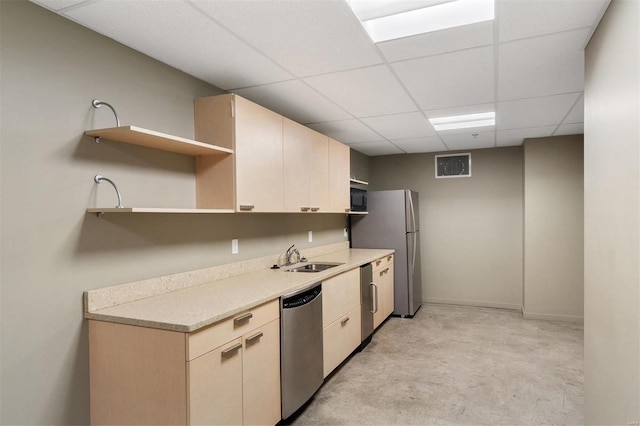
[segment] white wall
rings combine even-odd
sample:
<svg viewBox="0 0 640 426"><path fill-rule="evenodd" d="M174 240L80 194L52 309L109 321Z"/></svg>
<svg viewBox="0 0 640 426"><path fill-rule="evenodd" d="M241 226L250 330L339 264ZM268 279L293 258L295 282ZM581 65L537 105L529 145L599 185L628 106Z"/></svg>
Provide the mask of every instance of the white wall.
<svg viewBox="0 0 640 426"><path fill-rule="evenodd" d="M640 420L640 143L640 67L639 63L640 43L640 3L636 0L613 0L586 50L584 167L585 183L585 423L590 424L637 424Z"/></svg>
<svg viewBox="0 0 640 426"><path fill-rule="evenodd" d="M83 135L84 130L115 125L113 116L107 108L93 109L90 102L95 97L114 104L123 124L132 124L184 137L193 138L193 99L222 92L218 89L149 58L26 1L1 0L0 7L2 50L0 148L1 222L1 375L0 424L89 424L88 346L86 324L82 317L82 291L283 252L292 242L302 249L343 241L344 215L126 215L97 217L85 214L86 207L116 206L115 192L105 183L98 187L92 180L97 172L115 180L123 194L124 205L178 207L195 207L194 159L190 157L107 141L98 145ZM230 238L240 239L240 254L230 255ZM314 230L314 244L307 243L307 230Z"/></svg>
<svg viewBox="0 0 640 426"><path fill-rule="evenodd" d="M396 189L405 188L417 190L420 195L420 206L423 300L428 302L462 304L515 309L521 309L523 274L523 147L472 150L472 178L434 179L434 153L374 157L370 159L371 189Z"/></svg>
<svg viewBox="0 0 640 426"><path fill-rule="evenodd" d="M579 322L583 321L584 257L583 218L584 214L583 191L583 136L579 135L531 139L524 141L524 286L523 313L525 318L566 320Z"/></svg>

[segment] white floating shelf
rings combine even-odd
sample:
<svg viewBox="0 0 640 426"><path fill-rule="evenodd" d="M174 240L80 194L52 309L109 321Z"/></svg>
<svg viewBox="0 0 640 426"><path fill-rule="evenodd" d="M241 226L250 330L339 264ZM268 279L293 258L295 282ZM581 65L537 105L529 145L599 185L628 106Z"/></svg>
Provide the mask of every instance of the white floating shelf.
<svg viewBox="0 0 640 426"><path fill-rule="evenodd" d="M232 213L236 212L232 209L190 209L168 208L149 208L132 207L128 208L88 208L85 212L95 214L117 213L121 214L126 213L154 213L177 214L209 214Z"/></svg>
<svg viewBox="0 0 640 426"><path fill-rule="evenodd" d="M364 185L368 185L369 183L369 182L356 179L352 178L350 178L350 183L352 183Z"/></svg>
<svg viewBox="0 0 640 426"><path fill-rule="evenodd" d="M351 215L366 215L369 213L367 212L353 211L349 211L348 214Z"/></svg>
<svg viewBox="0 0 640 426"><path fill-rule="evenodd" d="M159 132L138 127L132 126L121 126L119 127L93 130L84 132L86 135L150 148L182 154L194 156L205 156L227 154L232 154L233 150L226 148Z"/></svg>

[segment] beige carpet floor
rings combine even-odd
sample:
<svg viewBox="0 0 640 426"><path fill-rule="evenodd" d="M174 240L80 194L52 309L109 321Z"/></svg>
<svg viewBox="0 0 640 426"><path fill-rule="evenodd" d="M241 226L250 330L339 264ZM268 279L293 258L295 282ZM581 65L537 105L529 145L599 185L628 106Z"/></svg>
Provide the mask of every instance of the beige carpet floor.
<svg viewBox="0 0 640 426"><path fill-rule="evenodd" d="M329 377L307 406L286 422L297 425L534 425L570 425L583 423L583 326L577 324L523 319L520 313L505 310L424 304L413 319L390 318L375 332L372 342L362 352L356 353Z"/></svg>

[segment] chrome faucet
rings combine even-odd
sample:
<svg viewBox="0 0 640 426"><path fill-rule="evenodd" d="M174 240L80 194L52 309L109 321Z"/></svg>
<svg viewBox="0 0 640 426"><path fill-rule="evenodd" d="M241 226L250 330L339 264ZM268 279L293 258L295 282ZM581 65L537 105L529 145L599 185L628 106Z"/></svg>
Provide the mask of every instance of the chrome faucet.
<svg viewBox="0 0 640 426"><path fill-rule="evenodd" d="M295 246L295 244L288 248L285 254L285 266L288 266L298 262L306 262L307 259L303 257ZM291 261L292 257L295 253L296 257L296 262Z"/></svg>

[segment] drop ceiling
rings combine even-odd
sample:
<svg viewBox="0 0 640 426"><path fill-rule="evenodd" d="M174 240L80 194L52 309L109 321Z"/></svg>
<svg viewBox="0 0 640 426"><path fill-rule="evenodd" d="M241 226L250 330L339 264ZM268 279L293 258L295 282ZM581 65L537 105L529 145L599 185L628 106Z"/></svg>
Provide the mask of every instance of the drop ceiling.
<svg viewBox="0 0 640 426"><path fill-rule="evenodd" d="M328 135L369 156L498 147L519 145L527 138L583 133L584 48L611 0L495 0L495 20L374 44L344 0L34 0L31 1L149 56L229 92L233 92ZM496 111L496 126L436 132L427 118Z"/></svg>

